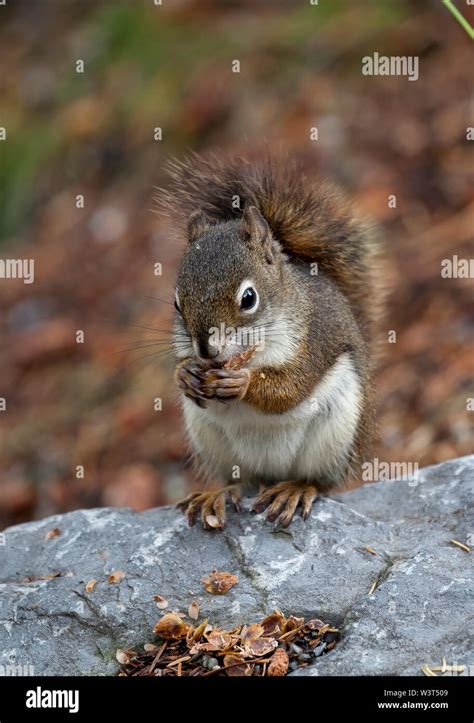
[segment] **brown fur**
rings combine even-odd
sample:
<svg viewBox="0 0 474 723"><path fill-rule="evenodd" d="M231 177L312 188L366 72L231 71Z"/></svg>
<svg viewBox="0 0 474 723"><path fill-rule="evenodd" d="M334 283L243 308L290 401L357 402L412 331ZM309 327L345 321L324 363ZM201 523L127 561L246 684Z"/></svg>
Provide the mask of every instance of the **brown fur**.
<svg viewBox="0 0 474 723"><path fill-rule="evenodd" d="M240 220L244 207L247 211L243 226L250 225L250 236L265 235L266 224L248 210L255 205L272 231L264 254L281 254L280 248L293 262L283 264L280 278L269 276L277 273L278 263L264 269L272 289L278 287L278 301L306 332L297 357L277 368L258 367L250 370L250 378L243 400L267 414L283 413L306 399L315 385L343 352L349 351L362 384L363 408L347 467L347 477L357 475L368 452L373 434L374 400L372 377L377 323L383 304L379 245L372 230L354 217L348 203L328 184L306 178L296 164L264 154L256 161L215 155L205 158L193 154L183 161L170 164L171 188L160 191L157 200L162 210L166 210L187 234L190 244L204 233L213 234L216 239L225 231L227 241L237 244L242 242L234 223L213 230L212 224ZM217 260L199 259L199 273L194 273L194 266L180 291L189 329L197 337L200 327L206 330L213 325L212 313L232 324L233 291L227 300L226 293L234 272L231 259L223 258L218 245ZM207 306L203 303L207 286L208 266L212 266L211 281L215 278L215 265L218 261L222 268L223 290L218 303ZM321 272L316 279L308 273L309 262L316 262ZM315 485L321 490L328 490L335 481L316 480ZM263 261L259 251L251 250L255 255L256 274ZM206 231L206 218L211 222L211 229ZM272 246L272 237L278 242L276 251ZM239 261L240 247L232 245L236 252Z"/></svg>

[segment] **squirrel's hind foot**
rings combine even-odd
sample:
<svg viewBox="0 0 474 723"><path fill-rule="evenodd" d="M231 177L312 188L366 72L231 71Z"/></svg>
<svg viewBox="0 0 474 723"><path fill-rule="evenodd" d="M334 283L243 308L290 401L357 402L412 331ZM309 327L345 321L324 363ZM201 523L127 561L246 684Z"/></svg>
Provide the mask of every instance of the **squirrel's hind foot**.
<svg viewBox="0 0 474 723"><path fill-rule="evenodd" d="M224 529L226 520L226 501L229 496L236 511L240 511L240 490L236 485L231 485L217 490L211 490L204 492L194 492L190 494L184 499L177 503L176 507L184 513L190 526L194 525L199 514L203 528L207 530Z"/></svg>
<svg viewBox="0 0 474 723"><path fill-rule="evenodd" d="M252 507L252 512L259 513L266 511L266 517L270 522L275 522L277 526L288 527L292 520L298 507L301 506L301 515L304 521L307 519L311 511L313 503L318 494L315 486L301 482L290 482L286 481L264 489L257 497Z"/></svg>

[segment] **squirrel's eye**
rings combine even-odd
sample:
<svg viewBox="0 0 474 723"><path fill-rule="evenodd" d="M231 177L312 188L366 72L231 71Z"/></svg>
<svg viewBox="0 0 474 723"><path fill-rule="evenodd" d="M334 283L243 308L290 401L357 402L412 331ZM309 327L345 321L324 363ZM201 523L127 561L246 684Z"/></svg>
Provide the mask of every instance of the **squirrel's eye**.
<svg viewBox="0 0 474 723"><path fill-rule="evenodd" d="M175 294L174 305L178 313L181 313L181 308L180 306L178 293L176 290Z"/></svg>
<svg viewBox="0 0 474 723"><path fill-rule="evenodd" d="M245 289L243 293L241 298L240 305L241 310L248 311L253 310L256 308L258 301L258 295L255 289L250 286Z"/></svg>

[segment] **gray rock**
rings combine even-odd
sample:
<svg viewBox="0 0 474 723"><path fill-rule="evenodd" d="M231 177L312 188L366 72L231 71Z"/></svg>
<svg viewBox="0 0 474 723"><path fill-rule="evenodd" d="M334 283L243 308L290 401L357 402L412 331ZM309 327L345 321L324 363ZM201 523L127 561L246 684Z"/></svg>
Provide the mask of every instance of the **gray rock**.
<svg viewBox="0 0 474 723"><path fill-rule="evenodd" d="M473 543L472 503L474 455L422 470L417 483L402 481L379 482L335 497L318 500L307 523L295 519L288 531L276 530L260 516L230 513L225 532L205 532L199 527L188 529L180 513L169 507L138 513L125 509L81 510L6 529L0 550L0 674L13 665L25 674L113 674L119 669L115 657L117 648L139 647L153 640L152 628L164 611L158 610L153 598L157 593L167 599L171 610L186 612L191 600L199 601L201 616L224 626L257 621L276 607L299 616L318 617L341 628L343 636L334 650L292 675L377 674L420 674L423 664L440 665L443 657L474 672L472 556L449 542L453 539ZM240 582L224 596L213 596L205 592L199 578L215 569L236 573ZM120 583L108 583L108 575L119 570L126 574ZM59 527L61 535L45 540L45 533ZM91 593L84 589L91 578L99 581ZM368 545L377 555L366 551Z"/></svg>

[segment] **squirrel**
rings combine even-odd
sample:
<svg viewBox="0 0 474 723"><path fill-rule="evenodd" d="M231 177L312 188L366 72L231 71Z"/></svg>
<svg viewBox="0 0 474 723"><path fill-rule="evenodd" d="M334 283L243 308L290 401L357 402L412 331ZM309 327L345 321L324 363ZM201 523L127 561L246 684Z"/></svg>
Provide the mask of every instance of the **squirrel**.
<svg viewBox="0 0 474 723"><path fill-rule="evenodd" d="M373 377L378 321L384 298L380 284L380 244L371 226L356 219L347 201L328 183L307 179L297 163L266 154L255 159L196 155L169 164L170 187L161 194L160 205L187 235L187 244L177 278L175 297L176 314L172 335L177 362L175 378L180 391L186 429L197 467L220 484L218 489L192 493L178 504L192 526L199 516L205 530L225 527L227 498L231 498L238 511L242 489L260 489L252 508L280 526L288 527L298 507L306 520L319 493L326 493L357 476L370 448L374 429L374 400Z"/></svg>

